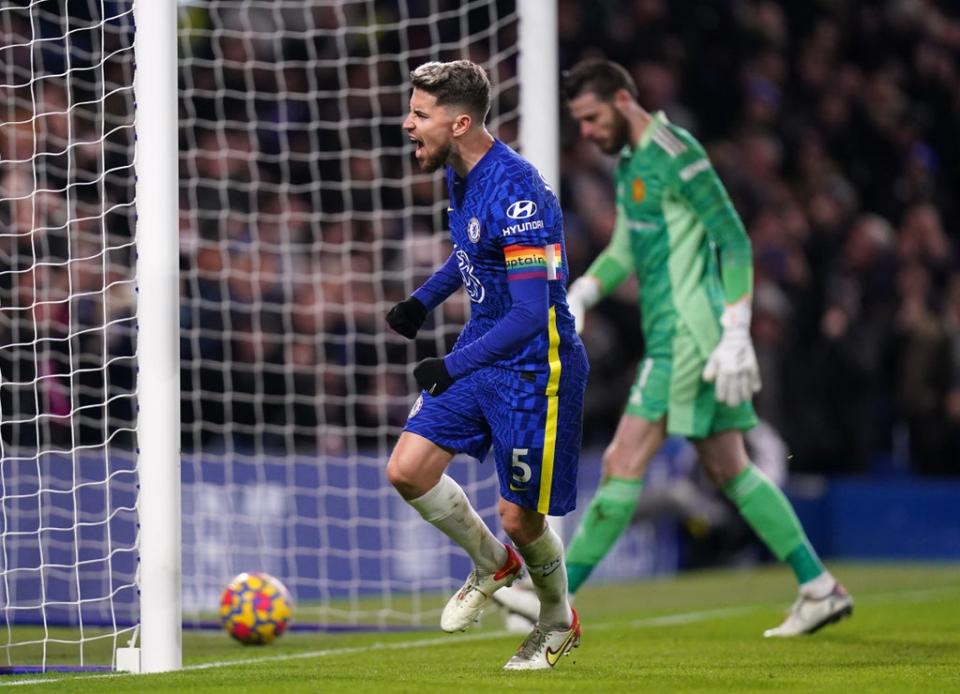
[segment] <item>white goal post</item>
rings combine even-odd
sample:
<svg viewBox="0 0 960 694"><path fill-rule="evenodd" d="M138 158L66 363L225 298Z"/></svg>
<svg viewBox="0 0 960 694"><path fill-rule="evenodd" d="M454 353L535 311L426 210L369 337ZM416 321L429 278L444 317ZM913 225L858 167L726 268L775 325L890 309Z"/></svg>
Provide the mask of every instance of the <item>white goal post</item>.
<svg viewBox="0 0 960 694"><path fill-rule="evenodd" d="M179 327L177 63L177 3L167 0L137 0L134 5L137 30L135 43L136 67L134 90L136 98L137 247L139 392L138 443L140 546L140 598L141 656L138 668L135 659L128 668L151 673L181 668L182 575L181 559Z"/></svg>
<svg viewBox="0 0 960 694"><path fill-rule="evenodd" d="M558 49L558 21L556 0L519 0L519 56L518 77L521 85L519 109L520 115L519 143L524 156L538 168L554 191L560 191L559 150L560 145L559 132L560 84Z"/></svg>

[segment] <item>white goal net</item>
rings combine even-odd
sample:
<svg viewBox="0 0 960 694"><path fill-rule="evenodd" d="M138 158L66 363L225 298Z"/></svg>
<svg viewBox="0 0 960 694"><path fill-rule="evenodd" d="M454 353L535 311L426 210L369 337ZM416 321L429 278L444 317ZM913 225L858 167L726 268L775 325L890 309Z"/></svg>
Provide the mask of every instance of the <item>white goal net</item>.
<svg viewBox="0 0 960 694"><path fill-rule="evenodd" d="M449 255L443 175L419 173L400 126L407 109L410 70L428 60L470 58L487 66L495 88L489 129L510 144L518 140L518 20L515 0L179 0L179 187L183 606L187 625L215 625L219 594L233 574L264 570L286 583L296 600L295 622L307 628L433 624L443 598L470 571L467 558L408 508L386 481L382 470L416 394L409 365L448 350L468 313L467 301L456 295L439 309L412 343L387 330L383 316ZM134 40L133 0L24 0L0 8L0 672L116 666L116 648L136 644L140 624L138 492L137 431L137 382L152 365L137 362ZM458 459L451 470L494 528L497 487L493 465Z"/></svg>
<svg viewBox="0 0 960 694"><path fill-rule="evenodd" d="M416 394L408 365L449 348L465 317L466 301L454 296L412 343L387 330L383 316L447 257L446 194L442 174L420 174L400 128L410 95L409 71L425 61L470 58L487 66L495 85L491 130L510 143L516 139L518 82L515 3L492 0L400 2L345 1L218 1L181 4L181 250L183 262L182 347L184 510L184 607L201 620L226 580L238 571L263 570L284 580L296 598L298 622L389 625L417 623L436 614L439 592L451 589L469 570L465 557L405 505L385 480L383 468ZM495 521L496 484L492 466L460 461L453 470L490 521Z"/></svg>
<svg viewBox="0 0 960 694"><path fill-rule="evenodd" d="M492 0L354 1L216 0L181 3L180 181L182 282L183 534L184 605L190 619L204 621L226 580L239 571L263 570L285 581L297 600L298 623L387 625L428 623L438 614L441 594L459 584L470 568L465 556L407 506L385 480L383 468L416 394L410 364L449 349L469 310L461 295L450 299L412 343L388 330L383 316L450 255L446 223L447 196L442 174L420 174L401 125L408 108L410 70L428 60L472 59L488 67L495 87L490 130L509 143L517 139L517 21L515 3ZM494 528L497 487L492 464L458 461L452 469Z"/></svg>
<svg viewBox="0 0 960 694"><path fill-rule="evenodd" d="M130 637L137 620L137 540L135 448L135 280L132 272L134 219L132 2L81 1L68 3L32 2L0 3L0 673L26 665L72 664L109 666L115 648Z"/></svg>

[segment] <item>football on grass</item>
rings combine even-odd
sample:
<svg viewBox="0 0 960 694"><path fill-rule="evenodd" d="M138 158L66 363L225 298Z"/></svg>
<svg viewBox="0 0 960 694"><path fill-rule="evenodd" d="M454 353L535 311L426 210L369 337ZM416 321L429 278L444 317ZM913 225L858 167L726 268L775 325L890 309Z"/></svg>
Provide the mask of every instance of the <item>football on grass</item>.
<svg viewBox="0 0 960 694"><path fill-rule="evenodd" d="M293 604L288 590L279 580L265 573L253 572L238 574L223 591L220 603L220 620L225 630L235 639L246 645L261 645L270 643L285 632L291 621Z"/></svg>

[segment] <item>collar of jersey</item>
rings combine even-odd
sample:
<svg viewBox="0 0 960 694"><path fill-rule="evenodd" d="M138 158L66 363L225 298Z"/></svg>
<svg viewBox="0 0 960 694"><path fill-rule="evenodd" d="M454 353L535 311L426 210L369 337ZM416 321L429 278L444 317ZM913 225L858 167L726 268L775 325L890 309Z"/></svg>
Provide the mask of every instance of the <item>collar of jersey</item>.
<svg viewBox="0 0 960 694"><path fill-rule="evenodd" d="M623 154L626 158L630 158L634 152L644 149L649 143L655 133L669 122L666 115L663 111L658 111L653 114L650 122L643 132L636 148L632 150L628 145L623 149Z"/></svg>
<svg viewBox="0 0 960 694"><path fill-rule="evenodd" d="M465 178L461 178L451 167L452 174L456 180L466 181L468 183L477 179L482 171L490 166L496 158L495 151L504 146L498 138L494 138L493 144L488 150L467 174Z"/></svg>

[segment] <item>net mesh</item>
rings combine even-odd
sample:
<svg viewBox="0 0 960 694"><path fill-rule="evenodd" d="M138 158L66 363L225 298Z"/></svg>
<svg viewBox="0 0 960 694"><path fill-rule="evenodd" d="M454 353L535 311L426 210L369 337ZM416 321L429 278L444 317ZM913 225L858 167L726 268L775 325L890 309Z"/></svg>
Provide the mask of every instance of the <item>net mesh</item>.
<svg viewBox="0 0 960 694"><path fill-rule="evenodd" d="M516 15L514 1L189 0L178 2L179 41L183 587L186 619L193 624L214 619L220 591L240 571L266 571L283 580L297 597L297 621L380 625L420 623L436 616L444 593L458 584L470 569L467 559L407 506L384 480L383 467L415 396L409 364L449 349L469 311L464 297L455 295L433 316L413 343L385 330L383 316L393 303L409 294L449 254L443 175L419 173L400 127L407 108L409 70L428 60L470 58L486 66L495 85L489 129L510 144L517 138ZM134 251L133 0L35 1L0 6L0 611L3 616L0 667L111 666L115 649L135 637L137 619L136 349ZM495 526L496 481L492 466L456 459L452 469L484 516Z"/></svg>
<svg viewBox="0 0 960 694"><path fill-rule="evenodd" d="M110 663L114 648L136 620L135 409L135 279L132 271L133 217L133 37L132 2L72 1L68 13L52 2L4 3L0 10L0 615L0 668L23 663Z"/></svg>
<svg viewBox="0 0 960 694"><path fill-rule="evenodd" d="M514 3L491 0L398 2L269 0L181 3L180 77L182 320L184 604L191 620L203 620L231 574L263 570L286 582L298 601L297 620L375 624L414 623L436 616L441 594L459 583L470 569L465 556L411 510L386 482L382 469L416 395L408 365L449 348L467 315L466 301L458 294L439 309L413 344L387 330L383 317L393 303L405 297L447 258L446 193L442 174L420 173L400 126L408 108L410 70L427 60L473 59L488 68L495 88L489 129L509 143L517 136L516 19ZM491 465L456 461L453 472L495 528L496 479Z"/></svg>

